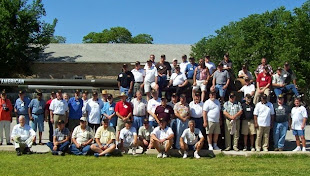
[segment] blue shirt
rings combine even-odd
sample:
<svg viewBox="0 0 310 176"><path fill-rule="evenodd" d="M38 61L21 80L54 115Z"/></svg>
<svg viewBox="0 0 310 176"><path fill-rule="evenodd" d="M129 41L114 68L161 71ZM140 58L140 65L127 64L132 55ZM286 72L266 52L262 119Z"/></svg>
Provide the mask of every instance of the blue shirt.
<svg viewBox="0 0 310 176"><path fill-rule="evenodd" d="M75 97L71 97L68 102L69 112L69 119L80 119L82 116L83 100L80 98L79 97L76 101Z"/></svg>
<svg viewBox="0 0 310 176"><path fill-rule="evenodd" d="M24 97L24 101L23 101L19 98L17 99L15 103L14 108L17 109L17 114L20 115L28 115L28 107L30 102L30 98L28 97Z"/></svg>
<svg viewBox="0 0 310 176"><path fill-rule="evenodd" d="M116 103L113 102L111 105L109 102L104 102L104 105L102 109L101 110L101 114L105 114L110 115L114 113L115 113L115 107ZM109 122L109 126L116 126L117 122L117 117L118 116L114 115ZM104 115L103 119L107 118Z"/></svg>
<svg viewBox="0 0 310 176"><path fill-rule="evenodd" d="M34 99L32 100L31 101L28 107L32 109L31 113L32 111L32 115L33 114L39 115L44 114L45 101L42 98L40 102L38 99Z"/></svg>
<svg viewBox="0 0 310 176"><path fill-rule="evenodd" d="M190 64L189 63L186 67L186 74L188 79L193 79L193 77L195 69L198 65L199 64L194 63L194 65Z"/></svg>

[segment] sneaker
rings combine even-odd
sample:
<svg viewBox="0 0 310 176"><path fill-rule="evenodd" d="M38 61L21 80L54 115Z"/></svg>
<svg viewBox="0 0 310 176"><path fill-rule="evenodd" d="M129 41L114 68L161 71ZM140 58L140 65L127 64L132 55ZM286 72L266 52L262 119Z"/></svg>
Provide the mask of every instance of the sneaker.
<svg viewBox="0 0 310 176"><path fill-rule="evenodd" d="M134 147L132 150L132 155L136 155L136 149Z"/></svg>
<svg viewBox="0 0 310 176"><path fill-rule="evenodd" d="M226 151L230 151L230 149L232 148L228 147L224 150Z"/></svg>
<svg viewBox="0 0 310 176"><path fill-rule="evenodd" d="M162 158L163 156L163 154L162 153L158 153L157 158Z"/></svg>
<svg viewBox="0 0 310 176"><path fill-rule="evenodd" d="M256 152L260 152L261 150L262 149L258 148L257 147Z"/></svg>
<svg viewBox="0 0 310 176"><path fill-rule="evenodd" d="M306 148L304 146L302 149L302 152L306 152Z"/></svg>
<svg viewBox="0 0 310 176"><path fill-rule="evenodd" d="M188 152L186 151L184 151L183 157L184 159L188 157Z"/></svg>
<svg viewBox="0 0 310 176"><path fill-rule="evenodd" d="M30 155L31 154L33 153L29 150L31 149L27 147L25 149L26 154Z"/></svg>
<svg viewBox="0 0 310 176"><path fill-rule="evenodd" d="M9 143L6 144L8 145L13 145L13 144L9 142Z"/></svg>
<svg viewBox="0 0 310 176"><path fill-rule="evenodd" d="M268 149L266 148L263 149L264 152L268 152Z"/></svg>
<svg viewBox="0 0 310 176"><path fill-rule="evenodd" d="M99 157L99 153L94 153L95 158L96 157Z"/></svg>
<svg viewBox="0 0 310 176"><path fill-rule="evenodd" d="M213 148L215 150L222 150L216 145L214 145Z"/></svg>
<svg viewBox="0 0 310 176"><path fill-rule="evenodd" d="M280 150L281 152L285 150L283 148L279 148L279 152Z"/></svg>
<svg viewBox="0 0 310 176"><path fill-rule="evenodd" d="M106 153L105 156L106 157L110 157L112 155L110 153Z"/></svg>
<svg viewBox="0 0 310 176"><path fill-rule="evenodd" d="M211 146L210 145L208 150L213 150L215 149Z"/></svg>
<svg viewBox="0 0 310 176"><path fill-rule="evenodd" d="M19 147L18 149L17 147L16 152L17 156L21 156L22 154Z"/></svg>
<svg viewBox="0 0 310 176"><path fill-rule="evenodd" d="M233 147L234 152L235 151L239 151L238 147Z"/></svg>
<svg viewBox="0 0 310 176"><path fill-rule="evenodd" d="M162 158L167 158L169 156L165 153L163 153Z"/></svg>
<svg viewBox="0 0 310 176"><path fill-rule="evenodd" d="M35 143L34 141L32 145L37 145L36 141Z"/></svg>
<svg viewBox="0 0 310 176"><path fill-rule="evenodd" d="M253 146L251 149L251 152L255 152L255 148Z"/></svg>
<svg viewBox="0 0 310 176"><path fill-rule="evenodd" d="M52 151L52 155L58 155L58 152L56 151Z"/></svg>
<svg viewBox="0 0 310 176"><path fill-rule="evenodd" d="M247 151L247 147L244 147L243 151Z"/></svg>
<svg viewBox="0 0 310 176"><path fill-rule="evenodd" d="M63 156L65 156L65 153L61 151L58 151L58 155Z"/></svg>
<svg viewBox="0 0 310 176"><path fill-rule="evenodd" d="M201 158L200 157L197 151L194 152L194 157L197 159Z"/></svg>
<svg viewBox="0 0 310 176"><path fill-rule="evenodd" d="M275 148L274 151L279 151L279 148Z"/></svg>
<svg viewBox="0 0 310 176"><path fill-rule="evenodd" d="M293 151L295 152L300 151L301 151L301 150L300 146L297 146Z"/></svg>

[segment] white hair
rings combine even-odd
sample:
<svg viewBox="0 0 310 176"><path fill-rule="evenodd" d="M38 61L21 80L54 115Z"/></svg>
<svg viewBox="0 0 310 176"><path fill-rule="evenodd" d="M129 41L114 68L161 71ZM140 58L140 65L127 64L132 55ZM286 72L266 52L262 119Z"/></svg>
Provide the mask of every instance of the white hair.
<svg viewBox="0 0 310 176"><path fill-rule="evenodd" d="M25 119L25 116L24 115L20 115L19 118L19 120L24 119Z"/></svg>

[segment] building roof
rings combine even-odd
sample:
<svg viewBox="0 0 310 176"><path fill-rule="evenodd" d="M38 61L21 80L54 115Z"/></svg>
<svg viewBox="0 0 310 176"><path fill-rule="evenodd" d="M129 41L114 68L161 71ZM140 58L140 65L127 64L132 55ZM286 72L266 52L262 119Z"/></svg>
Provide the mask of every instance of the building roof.
<svg viewBox="0 0 310 176"><path fill-rule="evenodd" d="M189 55L191 51L191 45L179 44L49 44L45 49L43 53L40 54L40 58L37 62L75 62L82 63L80 62L95 63L105 62L108 63L129 63L137 61L144 62L149 58L150 54L155 54L155 61L159 61L161 53L166 55L166 61L171 62L175 57L180 61L183 54Z"/></svg>

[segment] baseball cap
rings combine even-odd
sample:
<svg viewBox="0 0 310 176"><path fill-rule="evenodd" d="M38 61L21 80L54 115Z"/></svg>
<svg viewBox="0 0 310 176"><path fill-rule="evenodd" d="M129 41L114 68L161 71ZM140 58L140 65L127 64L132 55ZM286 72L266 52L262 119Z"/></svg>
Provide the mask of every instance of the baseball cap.
<svg viewBox="0 0 310 176"><path fill-rule="evenodd" d="M263 99L267 99L267 95L266 94L262 94L264 95L261 95L262 100Z"/></svg>
<svg viewBox="0 0 310 176"><path fill-rule="evenodd" d="M246 82L250 81L250 79L251 78L247 77L245 79Z"/></svg>
<svg viewBox="0 0 310 176"><path fill-rule="evenodd" d="M144 124L148 124L149 122L148 118L144 118L143 123Z"/></svg>
<svg viewBox="0 0 310 176"><path fill-rule="evenodd" d="M110 120L106 118L102 120L104 123L108 123L109 121Z"/></svg>
<svg viewBox="0 0 310 176"><path fill-rule="evenodd" d="M93 95L98 95L98 92L97 91L93 91L92 94Z"/></svg>
<svg viewBox="0 0 310 176"><path fill-rule="evenodd" d="M289 65L289 62L285 62L284 65L287 66Z"/></svg>
<svg viewBox="0 0 310 176"><path fill-rule="evenodd" d="M277 70L282 70L282 68L281 67L277 67Z"/></svg>
<svg viewBox="0 0 310 176"><path fill-rule="evenodd" d="M252 96L250 94L246 94L246 96L245 97L249 99L252 99Z"/></svg>
<svg viewBox="0 0 310 176"><path fill-rule="evenodd" d="M148 59L147 62L152 62L152 60L150 59Z"/></svg>
<svg viewBox="0 0 310 176"><path fill-rule="evenodd" d="M75 90L76 95L77 94L80 93L80 90L76 89L78 90Z"/></svg>
<svg viewBox="0 0 310 176"><path fill-rule="evenodd" d="M19 94L24 94L26 92L22 90L21 91L20 89Z"/></svg>
<svg viewBox="0 0 310 176"><path fill-rule="evenodd" d="M229 95L230 98L232 98L236 97L235 93L233 92L232 91Z"/></svg>
<svg viewBox="0 0 310 176"><path fill-rule="evenodd" d="M80 118L80 121L82 121L86 122L87 121L86 116L85 118L84 116Z"/></svg>
<svg viewBox="0 0 310 176"><path fill-rule="evenodd" d="M162 122L167 122L165 118L160 118L159 121Z"/></svg>
<svg viewBox="0 0 310 176"><path fill-rule="evenodd" d="M65 124L64 120L58 120L58 124Z"/></svg>
<svg viewBox="0 0 310 176"><path fill-rule="evenodd" d="M172 97L176 97L177 95L178 94L174 93L173 92Z"/></svg>
<svg viewBox="0 0 310 176"><path fill-rule="evenodd" d="M120 97L125 97L123 96L128 97L126 93L124 92L123 91L120 95Z"/></svg>
<svg viewBox="0 0 310 176"><path fill-rule="evenodd" d="M277 97L280 98L284 98L284 96L285 95L281 94Z"/></svg>
<svg viewBox="0 0 310 176"><path fill-rule="evenodd" d="M173 58L172 62L177 61L178 61L177 58Z"/></svg>
<svg viewBox="0 0 310 176"><path fill-rule="evenodd" d="M38 90L36 90L36 94L38 95L42 95L42 91Z"/></svg>

